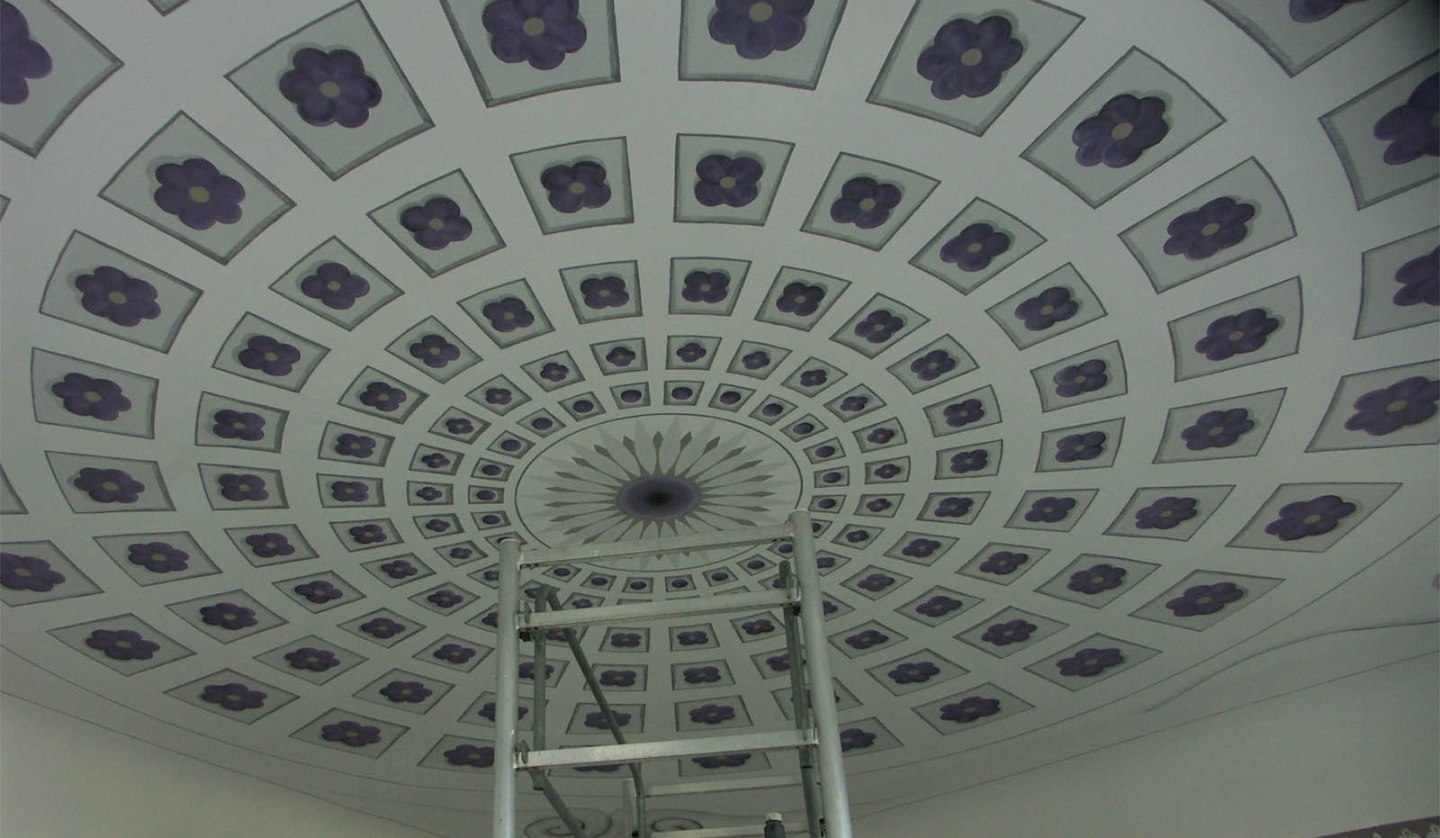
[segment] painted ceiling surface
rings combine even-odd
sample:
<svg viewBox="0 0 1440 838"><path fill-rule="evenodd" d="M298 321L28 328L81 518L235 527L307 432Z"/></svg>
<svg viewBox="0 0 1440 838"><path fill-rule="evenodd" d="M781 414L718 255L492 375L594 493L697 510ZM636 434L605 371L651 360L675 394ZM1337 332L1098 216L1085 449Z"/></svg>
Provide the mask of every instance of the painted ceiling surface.
<svg viewBox="0 0 1440 838"><path fill-rule="evenodd" d="M862 807L916 780L912 765L948 766L1088 725L1134 695L1194 672L1296 613L1398 547L1434 518L1437 499L1437 74L1435 5L1424 0L1181 0L1130 2L747 0L464 0L250 3L215 0L4 0L0 124L3 148L3 588L7 689L172 748L441 832L457 830L435 813L485 809L493 739L495 559L500 538L551 546L774 523L798 506L816 519L847 766ZM785 727L788 659L773 614L590 629L582 640L633 739ZM546 571L570 608L760 589L776 582L785 546ZM563 651L548 672L554 723L571 743L606 741L579 673ZM658 773L707 777L784 767L759 752L663 764ZM614 811L615 773L600 768L564 780L598 810ZM1341 655L1325 664L1340 673L1367 664Z"/></svg>

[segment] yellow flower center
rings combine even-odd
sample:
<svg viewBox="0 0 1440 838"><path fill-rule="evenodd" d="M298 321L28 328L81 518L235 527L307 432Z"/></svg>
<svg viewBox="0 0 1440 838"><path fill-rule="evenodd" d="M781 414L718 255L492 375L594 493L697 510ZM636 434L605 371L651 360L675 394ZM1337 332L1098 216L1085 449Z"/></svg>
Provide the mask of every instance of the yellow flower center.
<svg viewBox="0 0 1440 838"><path fill-rule="evenodd" d="M428 348L429 354L434 355L440 354L441 350L438 346L432 346Z"/></svg>
<svg viewBox="0 0 1440 838"><path fill-rule="evenodd" d="M531 37L535 37L544 33L546 28L545 22L540 17L532 17L526 19L522 24L522 30L524 34Z"/></svg>
<svg viewBox="0 0 1440 838"><path fill-rule="evenodd" d="M1241 330L1238 329L1233 331L1228 335L1228 339L1232 342L1237 342L1241 340L1245 337L1245 333Z"/></svg>
<svg viewBox="0 0 1440 838"><path fill-rule="evenodd" d="M327 81L320 84L318 88L320 94L328 98L336 98L341 94L342 90L340 85L333 81Z"/></svg>
<svg viewBox="0 0 1440 838"><path fill-rule="evenodd" d="M864 198L859 203L859 208L864 212L868 212L874 209L877 203L874 198Z"/></svg>
<svg viewBox="0 0 1440 838"><path fill-rule="evenodd" d="M727 189L733 188L736 184L736 180L734 177L726 175L720 179L719 184L722 188Z"/></svg>
<svg viewBox="0 0 1440 838"><path fill-rule="evenodd" d="M119 640L114 644L116 648L125 649L130 649L132 644L126 640Z"/></svg>
<svg viewBox="0 0 1440 838"><path fill-rule="evenodd" d="M263 356L266 361L273 362L278 360L278 354L274 352L266 352Z"/></svg>
<svg viewBox="0 0 1440 838"><path fill-rule="evenodd" d="M152 554L152 561L162 562L166 560L166 555L157 552Z"/></svg>
<svg viewBox="0 0 1440 838"><path fill-rule="evenodd" d="M210 200L210 193L208 189L202 186L192 186L187 191L187 195L192 202L204 204Z"/></svg>
<svg viewBox="0 0 1440 838"><path fill-rule="evenodd" d="M976 66L981 63L984 57L984 51L977 47L973 47L966 50L961 54L960 59L962 65L970 67Z"/></svg>
<svg viewBox="0 0 1440 838"><path fill-rule="evenodd" d="M1314 524L1323 520L1323 516L1317 513L1313 513L1304 517L1303 522L1307 524Z"/></svg>
<svg viewBox="0 0 1440 838"><path fill-rule="evenodd" d="M16 575L23 577L29 577L33 575L32 571L28 568L20 567L15 570Z"/></svg>
<svg viewBox="0 0 1440 838"><path fill-rule="evenodd" d="M119 291L112 291L107 294L107 298L110 303L117 305L124 305L128 300L127 296L123 293Z"/></svg>
<svg viewBox="0 0 1440 838"><path fill-rule="evenodd" d="M102 397L101 394L95 391L86 391L83 395L84 400L91 403L98 403L102 401Z"/></svg>
<svg viewBox="0 0 1440 838"><path fill-rule="evenodd" d="M1110 133L1112 139L1117 141L1125 139L1132 135L1134 128L1134 124L1127 122L1122 122L1113 127Z"/></svg>
<svg viewBox="0 0 1440 838"><path fill-rule="evenodd" d="M1213 236L1221 229L1221 225L1215 222L1210 222L1203 226L1200 231L1201 235L1206 236Z"/></svg>
<svg viewBox="0 0 1440 838"><path fill-rule="evenodd" d="M1041 315L1051 315L1054 311L1054 307L1050 305L1044 305L1040 310Z"/></svg>
<svg viewBox="0 0 1440 838"><path fill-rule="evenodd" d="M432 230L438 231L443 229L445 225L444 220L439 218L433 218L428 221L427 226Z"/></svg>
<svg viewBox="0 0 1440 838"><path fill-rule="evenodd" d="M334 281L332 280L326 284L327 290L332 291L337 291L342 288L342 284L338 281Z"/></svg>
<svg viewBox="0 0 1440 838"><path fill-rule="evenodd" d="M1405 399L1398 399L1387 404L1386 409L1387 412L1399 412L1407 408L1409 404L1409 401Z"/></svg>
<svg viewBox="0 0 1440 838"><path fill-rule="evenodd" d="M1212 437L1218 436L1222 434L1224 430L1221 426L1216 426L1209 429L1208 435Z"/></svg>
<svg viewBox="0 0 1440 838"><path fill-rule="evenodd" d="M748 15L749 19L760 24L767 21L774 15L774 8L769 2L757 2L749 8Z"/></svg>
<svg viewBox="0 0 1440 838"><path fill-rule="evenodd" d="M974 253L980 252L983 248L982 244L978 242L973 242L967 246L967 252Z"/></svg>
<svg viewBox="0 0 1440 838"><path fill-rule="evenodd" d="M578 195L585 193L585 187L583 183L577 182L573 182L568 186L568 191L572 194Z"/></svg>
<svg viewBox="0 0 1440 838"><path fill-rule="evenodd" d="M118 484L112 481L106 481L101 484L101 488L107 491L116 491L120 488Z"/></svg>

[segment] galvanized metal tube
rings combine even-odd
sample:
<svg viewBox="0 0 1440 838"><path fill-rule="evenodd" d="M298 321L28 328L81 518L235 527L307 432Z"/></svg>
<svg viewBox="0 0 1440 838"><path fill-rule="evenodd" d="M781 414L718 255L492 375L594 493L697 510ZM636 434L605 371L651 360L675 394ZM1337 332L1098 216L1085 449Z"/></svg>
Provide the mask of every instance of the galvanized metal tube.
<svg viewBox="0 0 1440 838"><path fill-rule="evenodd" d="M807 729L811 727L809 707L806 697L806 683L804 657L794 607L783 608L791 689L792 716L797 730ZM814 752L811 748L801 748L797 754L801 777L801 782L809 835L820 836L821 803L816 778ZM794 585L791 560L787 560L781 564L780 577L784 586Z"/></svg>
<svg viewBox="0 0 1440 838"><path fill-rule="evenodd" d="M547 663L546 631L531 631L531 639L533 646L534 677L532 677L534 714L532 737L534 750L544 750L546 746L546 693L549 679L545 676ZM536 611L543 611L547 605L545 592L551 590L546 586L541 586L541 595L536 597L534 607Z"/></svg>
<svg viewBox="0 0 1440 838"><path fill-rule="evenodd" d="M521 546L517 540L507 539L500 543L499 589L497 613L497 683L496 740L494 744L494 790L492 838L516 838L516 776L515 747L518 722L518 638L517 633L520 590L519 569Z"/></svg>
<svg viewBox="0 0 1440 838"><path fill-rule="evenodd" d="M543 793L574 838L590 838L583 823L573 814L543 772L539 770L531 770L530 773L536 789Z"/></svg>

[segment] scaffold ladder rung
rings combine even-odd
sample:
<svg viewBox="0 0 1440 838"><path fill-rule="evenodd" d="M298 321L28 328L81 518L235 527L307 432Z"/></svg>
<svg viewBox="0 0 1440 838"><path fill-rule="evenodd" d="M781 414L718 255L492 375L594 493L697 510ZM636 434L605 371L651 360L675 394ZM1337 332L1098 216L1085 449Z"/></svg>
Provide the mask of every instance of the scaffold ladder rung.
<svg viewBox="0 0 1440 838"><path fill-rule="evenodd" d="M794 593L786 591L763 592L694 597L664 601L532 612L518 616L519 629L542 629L611 623L620 624L664 619L674 617L769 609L794 604L798 599Z"/></svg>
<svg viewBox="0 0 1440 838"><path fill-rule="evenodd" d="M648 791L649 797L682 796L697 794L722 793L797 786L802 783L802 778L796 774L770 777L739 778L705 781L671 783L652 786Z"/></svg>
<svg viewBox="0 0 1440 838"><path fill-rule="evenodd" d="M757 828L753 826L739 826L735 827L716 827L696 829L668 830L652 830L650 834L656 838L663 836L684 836L684 838L763 838L763 827ZM804 831L798 832L787 830L785 838L796 838L809 833Z"/></svg>
<svg viewBox="0 0 1440 838"><path fill-rule="evenodd" d="M764 733L580 747L521 752L515 755L515 767L521 769L593 766L677 758L701 757L743 752L792 749L817 745L815 730L784 730Z"/></svg>
<svg viewBox="0 0 1440 838"><path fill-rule="evenodd" d="M521 557L521 567L539 567L570 563L581 563L604 559L637 558L667 553L740 547L762 544L789 538L791 534L787 524L767 527L756 527L653 539L641 542L621 542L582 544L549 549L540 554L529 554Z"/></svg>

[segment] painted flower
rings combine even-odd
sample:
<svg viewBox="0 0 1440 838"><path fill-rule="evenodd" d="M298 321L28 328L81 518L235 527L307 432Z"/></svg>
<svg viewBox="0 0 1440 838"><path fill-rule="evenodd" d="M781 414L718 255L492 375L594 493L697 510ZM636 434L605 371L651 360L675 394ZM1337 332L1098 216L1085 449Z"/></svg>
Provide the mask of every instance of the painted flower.
<svg viewBox="0 0 1440 838"><path fill-rule="evenodd" d="M454 643L445 643L431 654L437 659L452 664L459 665L467 663L477 653L475 649Z"/></svg>
<svg viewBox="0 0 1440 838"><path fill-rule="evenodd" d="M930 661L926 660L915 662L902 662L888 672L887 676L898 684L905 684L922 683L939 674L941 669Z"/></svg>
<svg viewBox="0 0 1440 838"><path fill-rule="evenodd" d="M1012 25L1006 17L993 15L976 22L962 18L949 21L937 30L932 44L924 49L917 58L916 70L921 77L931 82L931 93L935 98L947 101L962 97L977 98L989 94L999 85L1004 73L1018 62L1024 50L1020 41L1012 36Z"/></svg>
<svg viewBox="0 0 1440 838"><path fill-rule="evenodd" d="M1397 270L1393 278L1403 286L1393 295L1393 302L1399 306L1409 306L1423 303L1432 306L1440 305L1440 248L1435 248L1428 254L1408 261Z"/></svg>
<svg viewBox="0 0 1440 838"><path fill-rule="evenodd" d="M221 173L214 164L204 158L192 157L181 163L168 163L160 165L155 171L155 177L160 185L153 195L154 202L161 210L174 215L186 226L198 230L206 230L218 223L233 224L242 218L241 204L246 196L244 187L236 180Z"/></svg>
<svg viewBox="0 0 1440 838"><path fill-rule="evenodd" d="M502 406L510 404L513 401L514 395L510 389L501 387L492 387L487 389L484 395L486 402L490 404Z"/></svg>
<svg viewBox="0 0 1440 838"><path fill-rule="evenodd" d="M443 491L435 486L423 486L415 491L416 497L423 501L430 502L436 501L444 495Z"/></svg>
<svg viewBox="0 0 1440 838"><path fill-rule="evenodd" d="M40 557L19 555L14 553L5 552L0 554L0 586L15 590L24 590L41 593L48 592L65 581L65 576L51 567L49 562Z"/></svg>
<svg viewBox="0 0 1440 838"><path fill-rule="evenodd" d="M587 41L587 30L579 15L579 0L494 0L482 12L482 23L489 34L491 50L498 59L506 63L528 62L532 68L545 71L558 67L568 55L579 51Z"/></svg>
<svg viewBox="0 0 1440 838"><path fill-rule="evenodd" d="M292 371L295 363L301 360L301 352L295 347L266 335L255 335L248 339L244 348L237 353L238 361L246 368L259 371L267 375L278 377L289 375Z"/></svg>
<svg viewBox="0 0 1440 838"><path fill-rule="evenodd" d="M840 404L840 410L847 412L856 412L864 410L869 405L869 396L857 395L855 396L848 396L843 399Z"/></svg>
<svg viewBox="0 0 1440 838"><path fill-rule="evenodd" d="M363 61L356 53L346 49L328 51L307 47L296 51L291 60L292 69L280 76L279 87L281 94L292 103L303 120L312 126L325 126L336 123L347 128L355 128L367 123L371 110L381 102L382 90L377 81L366 73Z"/></svg>
<svg viewBox="0 0 1440 838"><path fill-rule="evenodd" d="M842 753L854 749L861 749L869 747L876 741L876 735L867 731L857 728L851 728L840 731L840 740Z"/></svg>
<svg viewBox="0 0 1440 838"><path fill-rule="evenodd" d="M800 385L807 388L824 386L828 380L828 372L822 368L802 371L799 381Z"/></svg>
<svg viewBox="0 0 1440 838"><path fill-rule="evenodd" d="M1023 619L1016 619L1006 622L992 624L986 630L980 639L984 642L999 646L1005 646L1014 643L1022 643L1029 639L1037 629L1036 625Z"/></svg>
<svg viewBox="0 0 1440 838"><path fill-rule="evenodd" d="M1228 197L1219 197L1208 202L1199 208L1182 214L1170 222L1167 227L1168 238L1163 247L1164 254L1181 255L1192 261L1205 259L1239 243L1250 233L1246 223L1254 217L1257 208L1252 204L1238 201Z"/></svg>
<svg viewBox="0 0 1440 838"><path fill-rule="evenodd" d="M902 199L903 193L899 186L888 183L881 183L870 177L860 176L849 179L841 188L840 194L830 206L830 218L837 223L851 223L862 229L872 229L885 223L890 217L892 211Z"/></svg>
<svg viewBox="0 0 1440 838"><path fill-rule="evenodd" d="M1322 495L1308 500L1292 502L1282 507L1278 513L1278 518L1265 526L1265 532L1278 537L1283 541L1291 541L1332 531L1342 520L1355 512L1358 506L1335 495Z"/></svg>
<svg viewBox="0 0 1440 838"><path fill-rule="evenodd" d="M1056 286L1044 290L1036 296L1024 300L1015 308L1015 316L1021 319L1026 329L1032 331L1042 331L1071 318L1078 311L1079 303L1073 299L1071 292L1065 287Z"/></svg>
<svg viewBox="0 0 1440 838"><path fill-rule="evenodd" d="M606 362L614 366L620 367L624 367L628 366L635 361L637 354L631 349L623 345L611 348L607 353L605 357Z"/></svg>
<svg viewBox="0 0 1440 838"><path fill-rule="evenodd" d="M686 300L693 303L719 303L725 299L729 291L730 277L722 271L711 271L695 270L684 276L681 296Z"/></svg>
<svg viewBox="0 0 1440 838"><path fill-rule="evenodd" d="M113 421L132 406L130 399L123 394L122 389L118 384L108 379L88 376L76 371L65 375L62 380L50 386L51 393L61 400L64 409L75 415L88 417L104 421Z"/></svg>
<svg viewBox="0 0 1440 838"><path fill-rule="evenodd" d="M689 684L697 684L714 683L720 681L722 677L717 666L699 666L686 668L683 672L683 680Z"/></svg>
<svg viewBox="0 0 1440 838"><path fill-rule="evenodd" d="M822 286L795 281L787 284L779 297L775 302L775 306L779 311L799 317L808 317L816 312L826 296L826 289Z"/></svg>
<svg viewBox="0 0 1440 838"><path fill-rule="evenodd" d="M868 342L874 344L884 343L893 338L897 332L905 327L906 321L904 317L893 313L887 309L878 309L870 312L867 316L854 326L854 333Z"/></svg>
<svg viewBox="0 0 1440 838"><path fill-rule="evenodd" d="M129 563L142 567L151 573L161 573L182 572L188 569L189 554L165 542L131 543L127 549L127 559Z"/></svg>
<svg viewBox="0 0 1440 838"><path fill-rule="evenodd" d="M200 698L207 703L217 704L229 711L238 712L262 707L267 696L266 692L250 689L244 684L232 682L231 683L207 685L203 688Z"/></svg>
<svg viewBox="0 0 1440 838"><path fill-rule="evenodd" d="M135 503L146 488L143 484L121 469L106 469L86 467L81 469L73 480L75 486L86 493L92 501L99 503Z"/></svg>
<svg viewBox="0 0 1440 838"><path fill-rule="evenodd" d="M1183 522L1198 516L1197 503L1196 498L1165 496L1157 499L1147 506L1135 512L1136 527L1140 529L1171 529Z"/></svg>
<svg viewBox="0 0 1440 838"><path fill-rule="evenodd" d="M1232 408L1206 412L1199 417L1194 424L1184 429L1180 437L1185 440L1186 448L1193 451L1227 447L1235 443L1241 436L1254 428L1256 423L1250 418L1249 410L1243 408Z"/></svg>
<svg viewBox="0 0 1440 838"><path fill-rule="evenodd" d="M491 767L494 762L494 751L493 747L468 744L461 744L442 753L447 763L452 765L479 768Z"/></svg>
<svg viewBox="0 0 1440 838"><path fill-rule="evenodd" d="M1125 568L1105 563L1100 563L1091 567L1074 572L1066 586L1069 590L1089 595L1093 595L1122 586L1128 572Z"/></svg>
<svg viewBox="0 0 1440 838"><path fill-rule="evenodd" d="M888 498L876 498L866 502L865 508L872 513L882 513L891 508L893 504ZM830 446L826 446L819 450L823 451L827 450L833 452Z"/></svg>
<svg viewBox="0 0 1440 838"><path fill-rule="evenodd" d="M1195 350L1203 354L1211 361L1223 361L1235 355L1256 351L1265 345L1269 337L1280 325L1280 321L1261 308L1250 308L1236 315L1223 316L1213 321L1207 328L1207 333L1195 345Z"/></svg>
<svg viewBox="0 0 1440 838"><path fill-rule="evenodd" d="M432 532L441 533L449 531L452 526L451 522L442 518L433 518L424 522L424 527Z"/></svg>
<svg viewBox="0 0 1440 838"><path fill-rule="evenodd" d="M258 622L255 610L229 602L220 602L200 607L199 612L204 623L226 630L234 631L255 626Z"/></svg>
<svg viewBox="0 0 1440 838"><path fill-rule="evenodd" d="M531 326L535 321L535 317L523 300L515 297L505 297L482 306L482 314L487 320L492 328L499 332L506 333Z"/></svg>
<svg viewBox="0 0 1440 838"><path fill-rule="evenodd" d="M963 474L983 470L989 466L989 452L985 449L975 449L957 453L951 457L949 465L950 471L955 474Z"/></svg>
<svg viewBox="0 0 1440 838"><path fill-rule="evenodd" d="M473 233L473 225L462 213L460 206L454 200L443 196L429 199L422 204L412 205L403 210L399 217L400 224L411 233L415 242L428 250L441 250L453 243L466 240Z"/></svg>
<svg viewBox="0 0 1440 838"><path fill-rule="evenodd" d="M609 724L603 711L589 711L584 718L582 724L586 727L603 730L609 730ZM616 727L628 727L632 717L630 713L612 710L612 714Z"/></svg>
<svg viewBox="0 0 1440 838"><path fill-rule="evenodd" d="M942 720L965 724L973 722L981 718L993 715L999 712L1000 702L996 699L972 696L963 699L959 702L946 704L941 707L941 716Z"/></svg>
<svg viewBox="0 0 1440 838"><path fill-rule="evenodd" d="M222 409L215 412L212 417L212 433L219 438L236 439L247 441L257 441L263 438L266 420L257 413L226 409Z"/></svg>
<svg viewBox="0 0 1440 838"><path fill-rule="evenodd" d="M875 629L867 629L846 637L843 641L849 646L858 650L864 650L890 641L889 635Z"/></svg>
<svg viewBox="0 0 1440 838"><path fill-rule="evenodd" d="M381 525L373 523L368 523L348 528L349 535L356 543L364 545L383 543L388 539L388 535Z"/></svg>
<svg viewBox="0 0 1440 838"><path fill-rule="evenodd" d="M746 753L730 754L710 756L693 757L691 761L698 766L705 769L729 768L742 766L751 759L752 754Z"/></svg>
<svg viewBox="0 0 1440 838"><path fill-rule="evenodd" d="M946 595L941 594L930 597L927 601L918 604L915 608L916 612L923 616L935 619L942 618L951 612L962 608L964 603Z"/></svg>
<svg viewBox="0 0 1440 838"><path fill-rule="evenodd" d="M1094 460L1102 454L1107 438L1105 433L1098 431L1091 431L1064 436L1057 443L1055 456L1057 461L1066 463L1080 461Z"/></svg>
<svg viewBox="0 0 1440 838"><path fill-rule="evenodd" d="M902 555L914 558L926 558L934 554L942 545L938 540L924 538L914 538L902 550Z"/></svg>
<svg viewBox="0 0 1440 838"><path fill-rule="evenodd" d="M285 654L285 658L289 666L293 668L316 672L322 672L337 666L341 663L334 652L327 650L310 647L301 647Z"/></svg>
<svg viewBox="0 0 1440 838"><path fill-rule="evenodd" d="M579 285L584 305L593 310L622 307L631 300L624 281L620 277L611 275L586 279Z"/></svg>
<svg viewBox="0 0 1440 838"><path fill-rule="evenodd" d="M706 704L689 710L689 716L692 723L710 725L714 725L735 719L736 715L735 709L728 705Z"/></svg>
<svg viewBox="0 0 1440 838"><path fill-rule="evenodd" d="M377 443L373 437L349 433L338 434L333 447L335 453L345 456L363 459L371 456L374 452Z"/></svg>
<svg viewBox="0 0 1440 838"><path fill-rule="evenodd" d="M24 14L9 2L0 2L0 103L11 105L24 103L29 97L29 80L47 77L53 68L52 58L45 47L30 37L28 22Z"/></svg>
<svg viewBox="0 0 1440 838"><path fill-rule="evenodd" d="M766 665L771 671L778 672L784 672L789 671L791 665L788 653L789 652L770 656L766 658Z"/></svg>
<svg viewBox="0 0 1440 838"><path fill-rule="evenodd" d="M468 547L462 546L456 546L451 548L447 551L447 555L452 559L458 561L463 561L471 557L472 552Z"/></svg>
<svg viewBox="0 0 1440 838"><path fill-rule="evenodd" d="M101 652L108 658L125 661L134 660L149 660L160 647L158 643L144 639L138 632L125 629L115 630L95 629L85 641L86 646Z"/></svg>
<svg viewBox="0 0 1440 838"><path fill-rule="evenodd" d="M319 301L328 308L336 310L345 310L351 308L359 298L367 295L370 290L370 283L365 279L353 273L343 265L335 262L325 262L317 267L315 271L302 279L299 287L305 296Z"/></svg>
<svg viewBox="0 0 1440 838"><path fill-rule="evenodd" d="M991 224L979 222L968 225L943 245L939 253L941 261L956 265L961 271L974 272L984 270L997 257L1010 249L1013 240L1008 234L996 230Z"/></svg>
<svg viewBox="0 0 1440 838"><path fill-rule="evenodd" d="M217 479L221 494L225 499L235 502L259 502L269 499L269 494L265 480L258 475L250 474L222 473Z"/></svg>
<svg viewBox="0 0 1440 838"><path fill-rule="evenodd" d="M966 497L945 497L934 508L933 514L937 517L946 518L958 518L967 515L973 507L974 499Z"/></svg>
<svg viewBox="0 0 1440 838"><path fill-rule="evenodd" d="M1091 359L1077 365L1067 365L1054 374L1053 380L1056 385L1056 394L1062 397L1072 397L1097 390L1105 386L1109 381L1107 362L1100 359Z"/></svg>
<svg viewBox="0 0 1440 838"><path fill-rule="evenodd" d="M408 348L410 356L423 363L428 367L437 369L442 368L460 357L461 351L459 347L449 342L444 336L437 334L428 334L423 336L417 341L410 344Z"/></svg>
<svg viewBox="0 0 1440 838"><path fill-rule="evenodd" d="M777 51L786 51L800 43L806 33L806 18L813 5L813 0L715 0L716 12L710 17L708 28L710 36L718 43L733 46L739 56L752 60L763 59Z"/></svg>
<svg viewBox="0 0 1440 838"><path fill-rule="evenodd" d="M382 639L388 639L408 631L409 627L402 623L387 617L377 617L359 625L360 630L374 637Z"/></svg>
<svg viewBox="0 0 1440 838"><path fill-rule="evenodd" d="M636 632L616 632L610 635L609 641L611 646L617 648L638 648L642 642L642 635Z"/></svg>
<svg viewBox="0 0 1440 838"><path fill-rule="evenodd" d="M314 580L296 585L293 590L298 595L315 604L322 604L345 597L344 591L327 580Z"/></svg>
<svg viewBox="0 0 1440 838"><path fill-rule="evenodd" d="M997 551L986 558L978 567L981 572L997 575L1008 575L1012 573L1029 560L1028 554L1010 551Z"/></svg>
<svg viewBox="0 0 1440 838"><path fill-rule="evenodd" d="M894 584L896 580L893 576L878 572L873 573L856 583L858 587L868 591L877 593Z"/></svg>
<svg viewBox="0 0 1440 838"><path fill-rule="evenodd" d="M134 327L144 320L157 318L161 312L161 306L156 302L158 291L150 282L129 275L118 269L110 266L98 266L91 273L82 274L75 279L76 289L81 292L81 306L90 314L107 319L118 326Z"/></svg>
<svg viewBox="0 0 1440 838"><path fill-rule="evenodd" d="M676 641L682 646L688 646L703 645L709 643L709 636L707 632L700 630L687 630L676 633Z"/></svg>
<svg viewBox="0 0 1440 838"><path fill-rule="evenodd" d="M1073 656L1057 661L1056 665L1062 676L1094 677L1107 669L1124 663L1125 659L1119 648L1108 648L1102 649L1086 648L1075 652Z"/></svg>
<svg viewBox="0 0 1440 838"><path fill-rule="evenodd" d="M607 182L607 172L603 165L590 161L581 161L571 165L558 164L545 169L541 174L540 183L547 191L547 199L554 209L563 213L574 213L586 208L598 208L607 204L613 192Z"/></svg>
<svg viewBox="0 0 1440 838"><path fill-rule="evenodd" d="M1433 157L1440 156L1440 73L1431 75L1417 85L1404 104L1389 111L1375 123L1373 130L1375 138L1390 142L1382 157L1388 165L1402 165L1426 156Z"/></svg>
<svg viewBox="0 0 1440 838"><path fill-rule="evenodd" d="M1426 421L1435 416L1440 395L1440 382L1423 376L1412 376L1385 387L1367 392L1354 402L1355 413L1344 423L1347 430L1362 431L1373 436L1382 436Z"/></svg>
<svg viewBox="0 0 1440 838"><path fill-rule="evenodd" d="M956 361L950 353L942 349L934 349L910 362L910 371L915 374L923 381L932 381L955 369Z"/></svg>
<svg viewBox="0 0 1440 838"><path fill-rule="evenodd" d="M289 555L295 552L295 548L284 534L272 532L252 534L245 537L245 543L252 553L260 558L273 558L279 556Z"/></svg>
<svg viewBox="0 0 1440 838"><path fill-rule="evenodd" d="M463 417L454 417L445 420L444 425L448 433L457 436L467 436L475 432L475 425L470 419Z"/></svg>
<svg viewBox="0 0 1440 838"><path fill-rule="evenodd" d="M607 670L600 675L600 682L602 686L623 687L631 687L635 685L637 681L637 675L635 671L631 670Z"/></svg>
<svg viewBox="0 0 1440 838"><path fill-rule="evenodd" d="M1025 520L1034 523L1056 523L1065 519L1076 505L1076 499L1068 497L1046 496L1033 501L1030 509L1024 514Z"/></svg>
<svg viewBox="0 0 1440 838"><path fill-rule="evenodd" d="M741 628L748 636L757 636L775 631L775 625L769 618L761 618L754 620L745 622L741 624Z"/></svg>
<svg viewBox="0 0 1440 838"><path fill-rule="evenodd" d="M367 384L364 390L359 394L358 399L362 404L383 412L393 412L399 409L402 403L407 400L408 394L403 390L380 381L375 381Z"/></svg>
<svg viewBox="0 0 1440 838"><path fill-rule="evenodd" d="M439 608L444 609L452 609L458 606L464 602L465 598L460 594L448 589L443 589L434 592L427 596L427 601Z"/></svg>
<svg viewBox="0 0 1440 838"><path fill-rule="evenodd" d="M899 476L903 470L898 464L892 463L886 463L874 468L873 475L877 478L883 480L888 480Z"/></svg>
<svg viewBox="0 0 1440 838"><path fill-rule="evenodd" d="M1292 20L1302 23L1314 22L1327 18L1345 6L1354 3L1363 2L1363 0L1289 0L1289 13Z"/></svg>
<svg viewBox="0 0 1440 838"><path fill-rule="evenodd" d="M948 426L958 428L978 421L984 417L986 412L982 403L979 399L972 398L948 405L942 410L945 421Z"/></svg>
<svg viewBox="0 0 1440 838"><path fill-rule="evenodd" d="M1185 590L1181 596L1168 601L1164 604L1179 618L1208 615L1220 612L1227 604L1237 601L1245 596L1245 591L1232 582L1221 582L1216 584L1191 586Z"/></svg>
<svg viewBox="0 0 1440 838"><path fill-rule="evenodd" d="M321 737L325 740L331 742L337 742L350 747L360 747L378 742L382 736L379 727L364 725L358 722L350 720L345 720L336 723L322 726Z"/></svg>
<svg viewBox="0 0 1440 838"><path fill-rule="evenodd" d="M698 179L694 187L694 193L697 201L704 206L711 207L723 205L736 208L746 206L755 200L759 193L758 182L764 171L763 165L753 157L745 156L731 157L719 154L712 154L704 157L697 163L695 171Z"/></svg>
<svg viewBox="0 0 1440 838"><path fill-rule="evenodd" d="M389 701L396 703L422 703L434 692L421 682L415 681L403 681L397 680L389 683L379 691Z"/></svg>
<svg viewBox="0 0 1440 838"><path fill-rule="evenodd" d="M1153 96L1139 98L1130 94L1120 94L1107 101L1096 114L1080 122L1072 132L1072 141L1076 146L1075 159L1080 165L1091 167L1102 163L1109 168L1122 168L1135 162L1145 150L1158 145L1168 134L1170 127L1164 117L1166 106L1164 100Z"/></svg>

